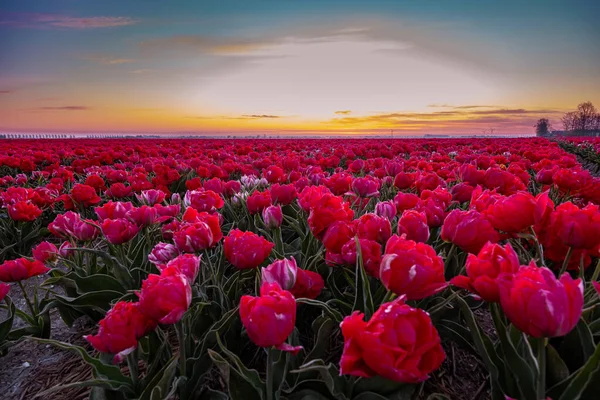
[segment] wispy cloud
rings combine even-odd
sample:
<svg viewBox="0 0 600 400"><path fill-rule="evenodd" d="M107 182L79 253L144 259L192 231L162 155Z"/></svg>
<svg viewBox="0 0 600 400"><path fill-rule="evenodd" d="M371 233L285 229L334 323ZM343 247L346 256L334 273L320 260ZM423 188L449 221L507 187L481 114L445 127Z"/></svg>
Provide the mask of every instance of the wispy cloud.
<svg viewBox="0 0 600 400"><path fill-rule="evenodd" d="M13 90L0 90L0 94L10 94L14 92Z"/></svg>
<svg viewBox="0 0 600 400"><path fill-rule="evenodd" d="M476 105L471 107L457 107L453 110L439 111L428 113L405 112L387 113L381 113L372 115L360 116L347 116L331 119L326 123L330 124L347 126L358 125L372 125L377 127L428 126L439 126L469 124L520 124L528 125L541 115L560 115L563 111L552 109L510 109L498 108L486 110L478 110Z"/></svg>
<svg viewBox="0 0 600 400"><path fill-rule="evenodd" d="M148 73L153 71L150 69L138 69L130 71L130 73L135 74L143 74Z"/></svg>
<svg viewBox="0 0 600 400"><path fill-rule="evenodd" d="M46 28L51 27L73 29L87 29L100 28L117 27L131 25L138 23L140 21L129 17L112 16L77 17L59 14L27 13L0 13L0 25L4 25L27 28Z"/></svg>
<svg viewBox="0 0 600 400"><path fill-rule="evenodd" d="M273 115L265 114L247 114L239 116L187 116L183 118L194 119L227 120L253 120L268 119L272 119L287 118L284 116Z"/></svg>
<svg viewBox="0 0 600 400"><path fill-rule="evenodd" d="M51 106L41 107L37 109L42 110L63 111L82 111L89 110L92 108L85 106L76 106L70 105L72 106Z"/></svg>
<svg viewBox="0 0 600 400"><path fill-rule="evenodd" d="M135 59L123 58L119 58L106 56L91 55L83 57L83 58L91 62L108 65L115 65L131 63L135 62Z"/></svg>
<svg viewBox="0 0 600 400"><path fill-rule="evenodd" d="M176 50L189 51L197 51L207 53L226 55L229 54L243 54L252 52L268 45L269 43L249 39L239 38L198 35L178 35L166 37L151 39L140 43L142 50L151 51L172 51Z"/></svg>
<svg viewBox="0 0 600 400"><path fill-rule="evenodd" d="M351 114L351 110L342 110L338 111L334 111L336 112L333 114L340 115L347 115Z"/></svg>
<svg viewBox="0 0 600 400"><path fill-rule="evenodd" d="M242 115L243 118L252 119L273 119L282 118L281 116L273 115L267 115L263 114L261 115L253 114L251 115Z"/></svg>

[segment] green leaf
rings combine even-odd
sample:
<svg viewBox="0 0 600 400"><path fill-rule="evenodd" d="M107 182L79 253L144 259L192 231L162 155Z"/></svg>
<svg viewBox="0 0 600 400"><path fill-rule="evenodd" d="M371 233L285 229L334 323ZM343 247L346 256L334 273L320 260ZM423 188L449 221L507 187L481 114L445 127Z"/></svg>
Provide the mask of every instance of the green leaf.
<svg viewBox="0 0 600 400"><path fill-rule="evenodd" d="M458 297L457 302L461 310L463 316L471 334L479 355L489 371L492 389L492 391L497 393L502 384L500 381L500 369L504 369L504 366L490 339L481 329L477 323L471 309L462 297Z"/></svg>
<svg viewBox="0 0 600 400"><path fill-rule="evenodd" d="M585 364L574 376L565 390L562 394L559 400L572 400L579 399L586 388L595 372L600 367L600 344L599 344L592 355Z"/></svg>
<svg viewBox="0 0 600 400"><path fill-rule="evenodd" d="M347 400L346 394L346 382L344 378L340 376L339 370L337 368L334 364L330 363L326 365L322 359L318 359L309 362L299 367L298 369L290 371L290 373L298 374L310 371L314 371L319 372L321 379L326 385L332 395L339 400Z"/></svg>
<svg viewBox="0 0 600 400"><path fill-rule="evenodd" d="M357 253L356 272L355 278L356 280L356 294L353 309L362 311L365 315L365 319L369 320L374 311L374 306L369 281L368 276L365 271L360 243L358 237L355 237L356 249Z"/></svg>
<svg viewBox="0 0 600 400"><path fill-rule="evenodd" d="M71 297L56 295L54 296L54 300L51 300L43 309L40 314L50 311L57 303L72 307L78 310L85 310L87 309L103 313L109 309L112 301L121 297L122 293L110 290L100 290L102 291L89 292L77 297Z"/></svg>
<svg viewBox="0 0 600 400"><path fill-rule="evenodd" d="M83 347L77 346L67 343L51 339L46 339L34 338L35 341L41 343L49 344L59 348L79 354L86 363L92 367L94 371L94 375L104 381L109 382L112 389L115 390L124 391L128 393L133 393L133 386L130 378L122 374L119 367L102 363L99 359L94 358L89 355Z"/></svg>
<svg viewBox="0 0 600 400"><path fill-rule="evenodd" d="M262 387L258 390L253 383L249 381L223 357L218 353L210 349L208 351L208 355L217 366L221 372L221 375L227 384L229 395L232 400L262 400L264 391Z"/></svg>
<svg viewBox="0 0 600 400"><path fill-rule="evenodd" d="M0 322L0 343L4 342L7 338L13 324L15 313L16 308L14 304L8 296L4 298L8 307L8 313L7 318Z"/></svg>
<svg viewBox="0 0 600 400"><path fill-rule="evenodd" d="M405 399L410 400L411 396L415 389L415 385L401 383L389 380L379 376L377 376L370 378L358 378L353 387L353 394L366 393L376 393L377 395L386 396L386 398L401 399Z"/></svg>
<svg viewBox="0 0 600 400"><path fill-rule="evenodd" d="M584 364L594 352L595 346L593 336L586 322L581 318L575 328L568 334L564 338L559 350L562 357L571 370L576 370Z"/></svg>
<svg viewBox="0 0 600 400"><path fill-rule="evenodd" d="M169 361L159 372L157 372L149 382L145 382L144 389L139 398L139 400L150 400L155 398L159 395L161 399L166 398L165 396L169 391L170 384L173 381L178 363L178 355L174 355Z"/></svg>
<svg viewBox="0 0 600 400"><path fill-rule="evenodd" d="M546 348L546 352L547 362L546 362L548 377L549 384L551 384L547 386L552 386L552 384L561 382L569 377L569 369L556 350L551 344L547 344Z"/></svg>
<svg viewBox="0 0 600 400"><path fill-rule="evenodd" d="M502 321L499 308L495 303L492 307L492 314L502 349L502 355L508 366L516 379L518 388L523 395L523 399L538 400L536 392L537 386L537 371L534 371L528 363L519 353L507 332L506 327Z"/></svg>
<svg viewBox="0 0 600 400"><path fill-rule="evenodd" d="M338 311L333 308L327 303L315 299L301 298L296 299L296 303L301 304L305 304L315 306L321 308L325 313L328 316L338 324L343 321L343 315Z"/></svg>

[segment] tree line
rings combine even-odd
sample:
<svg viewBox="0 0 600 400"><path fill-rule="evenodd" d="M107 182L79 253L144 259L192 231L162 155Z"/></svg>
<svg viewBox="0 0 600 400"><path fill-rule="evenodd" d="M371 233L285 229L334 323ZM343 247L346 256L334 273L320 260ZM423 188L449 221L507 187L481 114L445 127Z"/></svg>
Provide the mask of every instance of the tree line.
<svg viewBox="0 0 600 400"><path fill-rule="evenodd" d="M551 134L560 134L570 136L600 136L600 114L594 105L589 101L578 104L576 111L567 112L561 119L563 127L563 131L552 131L552 127L550 121L546 118L540 118L534 126L536 131L536 136L547 136Z"/></svg>

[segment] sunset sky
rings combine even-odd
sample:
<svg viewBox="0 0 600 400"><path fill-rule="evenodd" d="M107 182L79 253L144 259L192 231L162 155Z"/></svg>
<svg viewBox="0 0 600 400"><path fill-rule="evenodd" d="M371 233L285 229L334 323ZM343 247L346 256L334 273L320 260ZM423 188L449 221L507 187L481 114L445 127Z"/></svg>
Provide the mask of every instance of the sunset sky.
<svg viewBox="0 0 600 400"><path fill-rule="evenodd" d="M535 120L545 116L560 130L560 116L588 99L600 107L600 1L596 0L420 0L336 0L219 0L181 1L3 0L0 4L0 131L71 132L194 132L207 134L256 133L368 133L394 132L407 135L427 133L470 134L493 130L502 134L532 133Z"/></svg>

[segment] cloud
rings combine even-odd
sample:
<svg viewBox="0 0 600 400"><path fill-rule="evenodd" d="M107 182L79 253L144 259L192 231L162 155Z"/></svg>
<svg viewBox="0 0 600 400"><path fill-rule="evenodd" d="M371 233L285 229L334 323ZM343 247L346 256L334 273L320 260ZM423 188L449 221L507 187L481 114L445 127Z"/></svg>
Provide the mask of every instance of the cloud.
<svg viewBox="0 0 600 400"><path fill-rule="evenodd" d="M221 37L202 35L177 35L167 37L151 39L140 43L142 50L159 52L164 51L197 51L207 53L225 55L249 53L264 47L270 44L255 40L241 38L225 37Z"/></svg>
<svg viewBox="0 0 600 400"><path fill-rule="evenodd" d="M347 115L351 114L351 110L341 110L339 111L335 111L334 114L339 115Z"/></svg>
<svg viewBox="0 0 600 400"><path fill-rule="evenodd" d="M379 127L392 127L400 129L407 126L413 127L417 126L430 127L453 125L478 124L497 124L501 125L518 124L529 125L534 122L539 115L559 115L563 111L550 109L505 109L501 108L486 110L477 110L478 106L471 106L466 108L454 107L457 109L445 111L439 111L428 113L406 112L384 113L362 116L349 116L328 120L327 124L350 126L367 124Z"/></svg>
<svg viewBox="0 0 600 400"><path fill-rule="evenodd" d="M243 118L252 119L273 119L282 118L281 116L273 115L263 115L265 114L259 115L254 114L252 115L242 115Z"/></svg>
<svg viewBox="0 0 600 400"><path fill-rule="evenodd" d="M117 58L105 56L90 55L92 56L85 56L84 59L96 63L108 65L115 65L122 64L131 63L135 62L135 60L126 58Z"/></svg>
<svg viewBox="0 0 600 400"><path fill-rule="evenodd" d="M183 118L196 119L200 119L221 120L250 120L269 119L273 119L286 118L283 116L264 114L247 114L239 116L187 116Z"/></svg>
<svg viewBox="0 0 600 400"><path fill-rule="evenodd" d="M0 90L0 94L10 94L14 92L13 90Z"/></svg>
<svg viewBox="0 0 600 400"><path fill-rule="evenodd" d="M129 17L116 16L118 17L103 16L85 17L74 17L66 15L56 14L30 13L0 13L0 25L29 28L39 28L50 27L74 29L86 29L103 28L124 26L136 24L140 21Z"/></svg>
<svg viewBox="0 0 600 400"><path fill-rule="evenodd" d="M41 107L38 109L43 110L64 111L82 111L89 110L92 108L85 106L58 106L50 107L52 106L48 106L44 107Z"/></svg>
<svg viewBox="0 0 600 400"><path fill-rule="evenodd" d="M152 72L152 70L150 69L138 69L130 71L130 73L135 74L142 74Z"/></svg>

